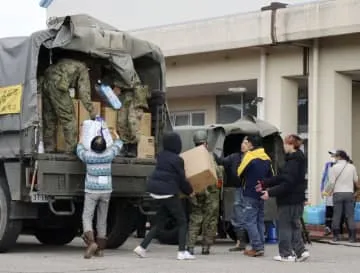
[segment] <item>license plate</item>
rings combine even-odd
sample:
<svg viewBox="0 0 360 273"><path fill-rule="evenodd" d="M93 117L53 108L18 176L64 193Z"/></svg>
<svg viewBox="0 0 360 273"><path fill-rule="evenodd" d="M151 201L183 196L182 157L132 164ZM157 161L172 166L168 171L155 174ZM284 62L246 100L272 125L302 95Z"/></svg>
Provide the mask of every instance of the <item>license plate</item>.
<svg viewBox="0 0 360 273"><path fill-rule="evenodd" d="M50 201L50 196L48 195L35 192L31 193L31 202L36 203L48 203L49 199Z"/></svg>

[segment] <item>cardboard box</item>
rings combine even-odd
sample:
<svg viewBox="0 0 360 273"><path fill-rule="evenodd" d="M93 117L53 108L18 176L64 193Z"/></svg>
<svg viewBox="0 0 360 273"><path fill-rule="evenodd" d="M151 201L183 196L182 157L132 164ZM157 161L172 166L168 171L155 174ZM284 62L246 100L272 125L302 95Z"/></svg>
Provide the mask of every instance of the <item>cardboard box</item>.
<svg viewBox="0 0 360 273"><path fill-rule="evenodd" d="M101 110L101 116L106 122L109 129L115 129L116 131L117 123L117 119L118 111L108 107L102 107Z"/></svg>
<svg viewBox="0 0 360 273"><path fill-rule="evenodd" d="M151 132L152 118L151 113L144 113L141 120L140 125L140 131L141 135L147 136L151 136Z"/></svg>
<svg viewBox="0 0 360 273"><path fill-rule="evenodd" d="M154 137L145 136L141 136L138 145L138 149L137 154L138 152L138 158L147 159L153 159L155 156L155 141Z"/></svg>
<svg viewBox="0 0 360 273"><path fill-rule="evenodd" d="M89 114L88 112L80 101L79 102L79 122L79 130L81 126L83 121L85 120L89 120L90 118ZM92 102L96 113L101 114L101 103L99 102Z"/></svg>
<svg viewBox="0 0 360 273"><path fill-rule="evenodd" d="M56 142L57 140L56 146L56 150L59 152L65 151L65 142L63 130L61 125L59 124L57 125L57 129ZM79 109L79 101L77 100L73 100L74 107L75 113L75 118L76 128L78 128ZM78 134L79 130L77 133ZM78 141L78 138L77 139Z"/></svg>
<svg viewBox="0 0 360 273"><path fill-rule="evenodd" d="M195 192L201 192L205 189L210 185L213 185L217 183L216 167L211 156L206 148L202 145L197 147L196 147L185 152L180 155L184 160L185 166L185 171L186 177L192 186Z"/></svg>

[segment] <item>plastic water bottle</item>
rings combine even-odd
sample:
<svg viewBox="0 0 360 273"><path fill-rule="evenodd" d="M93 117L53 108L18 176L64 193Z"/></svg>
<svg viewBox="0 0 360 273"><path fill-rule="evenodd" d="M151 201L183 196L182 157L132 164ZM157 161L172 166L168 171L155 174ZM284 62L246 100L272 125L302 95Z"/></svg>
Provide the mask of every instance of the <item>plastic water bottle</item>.
<svg viewBox="0 0 360 273"><path fill-rule="evenodd" d="M48 8L50 6L53 1L54 0L40 0L39 5L40 7L44 8Z"/></svg>
<svg viewBox="0 0 360 273"><path fill-rule="evenodd" d="M114 92L111 87L105 84L101 83L100 79L98 82L98 88L96 88L100 94L104 97L111 106L113 109L118 110L122 107L122 103L121 102Z"/></svg>
<svg viewBox="0 0 360 273"><path fill-rule="evenodd" d="M278 240L277 235L277 231L276 227L274 223L271 223L269 226L268 231L267 242L271 244L273 244L277 243Z"/></svg>

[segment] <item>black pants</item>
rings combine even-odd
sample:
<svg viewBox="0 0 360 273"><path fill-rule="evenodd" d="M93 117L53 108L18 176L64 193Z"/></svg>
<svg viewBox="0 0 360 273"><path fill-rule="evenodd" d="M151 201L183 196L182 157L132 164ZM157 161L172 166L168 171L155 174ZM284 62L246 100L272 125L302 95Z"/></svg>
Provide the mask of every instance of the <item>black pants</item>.
<svg viewBox="0 0 360 273"><path fill-rule="evenodd" d="M326 224L325 222L326 227L332 230L332 223L334 208L333 206L326 206ZM349 231L349 229L345 216L345 212L343 215L342 213L340 228L339 230L340 234L343 234L344 232L344 223Z"/></svg>
<svg viewBox="0 0 360 273"><path fill-rule="evenodd" d="M169 216L174 218L179 228L178 238L179 242L179 251L185 251L186 240L187 232L187 224L185 212L183 207L181 201L177 195L173 197L164 199L158 199L159 204L159 208L157 212L156 219L156 225L152 226L149 232L141 243L141 247L145 248L146 250L148 246L155 237L157 233L157 225L160 223L165 223Z"/></svg>
<svg viewBox="0 0 360 273"><path fill-rule="evenodd" d="M278 206L278 220L279 242L279 252L280 256L285 257L292 256L294 251L299 258L305 250L304 243L302 237L301 222L301 216L302 218L304 208L302 204L294 205Z"/></svg>
<svg viewBox="0 0 360 273"><path fill-rule="evenodd" d="M334 193L333 198L334 208L334 212L332 224L333 231L335 235L340 233L341 218L343 217L344 213L348 224L348 228L351 233L355 230L354 213L354 200L353 193L344 193L340 192L338 193Z"/></svg>

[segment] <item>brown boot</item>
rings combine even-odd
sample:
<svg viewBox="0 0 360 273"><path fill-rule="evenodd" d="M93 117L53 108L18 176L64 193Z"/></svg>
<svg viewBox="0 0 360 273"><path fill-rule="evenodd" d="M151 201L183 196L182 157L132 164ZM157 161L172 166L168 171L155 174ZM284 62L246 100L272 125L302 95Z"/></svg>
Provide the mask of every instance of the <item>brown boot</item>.
<svg viewBox="0 0 360 273"><path fill-rule="evenodd" d="M104 257L104 251L106 247L106 243L107 239L105 238L97 238L97 242L98 248L95 253L95 256L98 257Z"/></svg>
<svg viewBox="0 0 360 273"><path fill-rule="evenodd" d="M95 242L94 235L92 231L88 231L84 233L82 237L87 247L85 251L84 258L86 259L90 259L95 253L98 248L98 246Z"/></svg>

